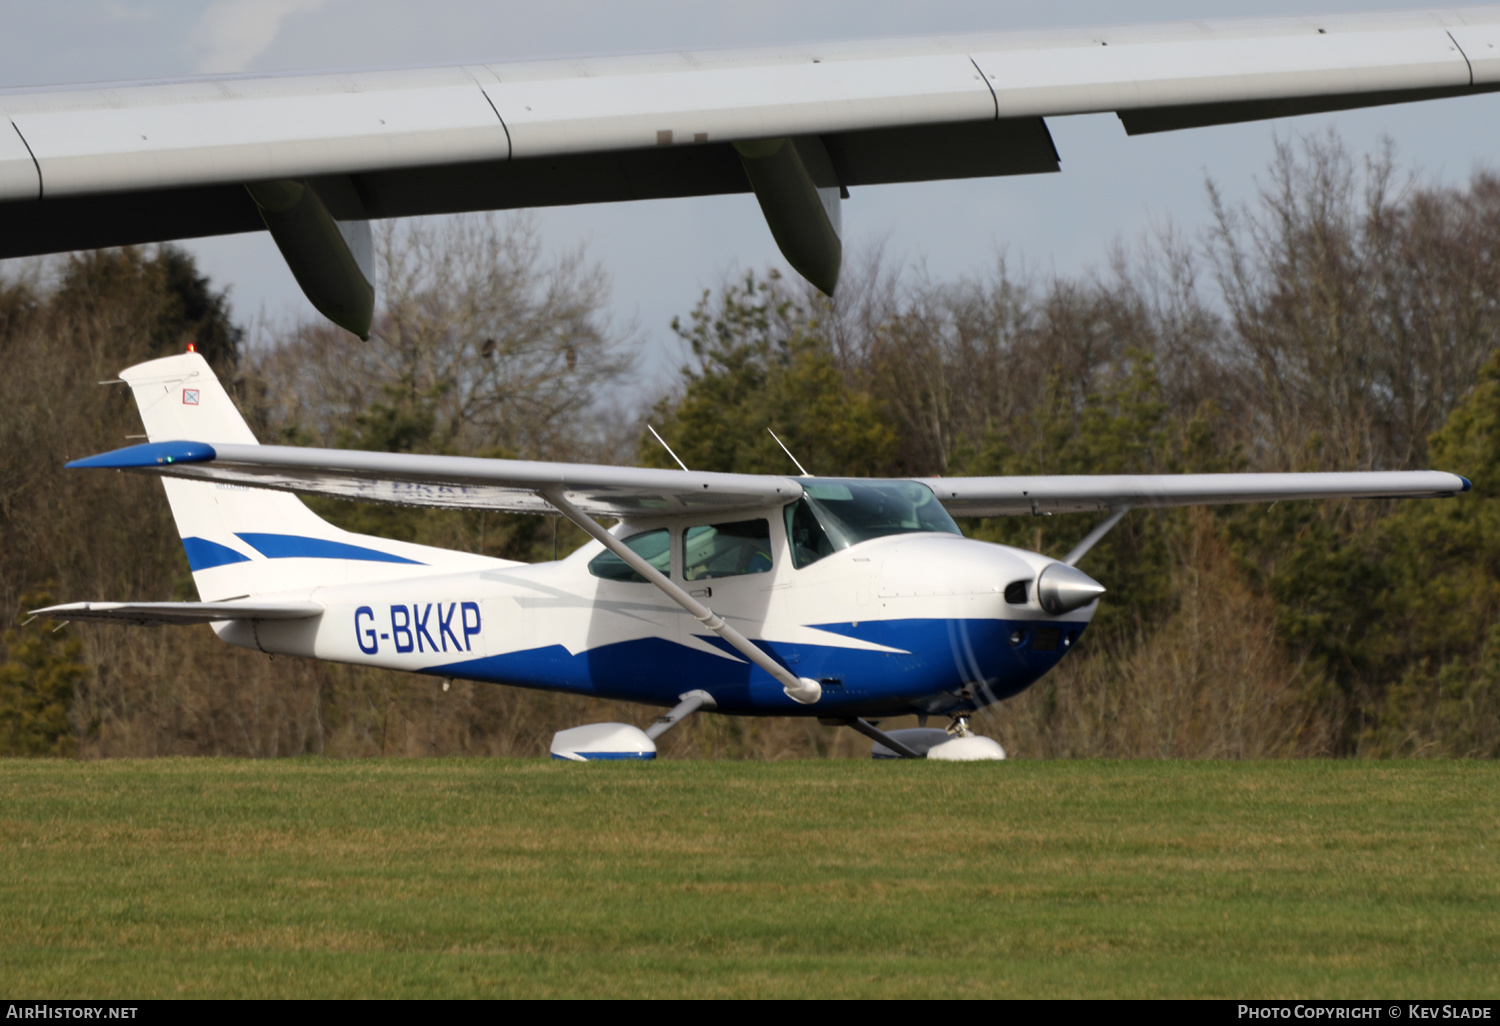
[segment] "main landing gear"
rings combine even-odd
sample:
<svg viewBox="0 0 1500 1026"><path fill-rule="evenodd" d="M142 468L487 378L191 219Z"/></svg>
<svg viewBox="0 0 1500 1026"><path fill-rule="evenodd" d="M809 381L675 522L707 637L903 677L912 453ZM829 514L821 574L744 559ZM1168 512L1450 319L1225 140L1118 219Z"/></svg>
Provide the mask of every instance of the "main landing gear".
<svg viewBox="0 0 1500 1026"><path fill-rule="evenodd" d="M661 716L644 731L632 725L620 723L591 724L558 732L554 736L550 750L553 759L576 761L615 760L655 760L657 752L655 740L690 715L701 709L715 709L717 704L707 691L694 690L680 696L679 704Z"/></svg>

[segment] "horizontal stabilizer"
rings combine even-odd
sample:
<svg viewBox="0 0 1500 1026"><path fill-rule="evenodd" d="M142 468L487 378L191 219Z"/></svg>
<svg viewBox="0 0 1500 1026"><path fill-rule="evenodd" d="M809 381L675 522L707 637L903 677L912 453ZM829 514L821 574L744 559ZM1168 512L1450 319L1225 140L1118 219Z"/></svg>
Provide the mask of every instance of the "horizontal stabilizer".
<svg viewBox="0 0 1500 1026"><path fill-rule="evenodd" d="M185 625L237 620L295 620L319 616L325 609L321 604L309 601L233 601L229 602L156 602L134 603L106 602L84 602L59 605L31 611L30 615L71 622L109 622L143 626Z"/></svg>

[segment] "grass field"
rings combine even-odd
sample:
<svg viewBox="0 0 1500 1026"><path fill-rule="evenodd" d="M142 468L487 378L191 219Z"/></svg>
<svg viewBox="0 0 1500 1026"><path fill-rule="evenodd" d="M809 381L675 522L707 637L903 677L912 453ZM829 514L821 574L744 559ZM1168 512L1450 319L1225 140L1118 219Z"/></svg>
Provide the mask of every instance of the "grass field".
<svg viewBox="0 0 1500 1026"><path fill-rule="evenodd" d="M1412 762L874 764L866 762L567 764L532 761L158 761L99 763L0 761L0 992L9 997L81 996L1270 996L1500 997L1500 764Z"/></svg>

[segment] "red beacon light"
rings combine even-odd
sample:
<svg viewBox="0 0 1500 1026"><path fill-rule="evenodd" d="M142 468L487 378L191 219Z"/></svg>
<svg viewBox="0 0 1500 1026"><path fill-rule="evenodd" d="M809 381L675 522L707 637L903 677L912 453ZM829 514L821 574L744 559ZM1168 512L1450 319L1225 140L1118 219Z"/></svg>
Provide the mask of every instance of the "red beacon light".
<svg viewBox="0 0 1500 1026"><path fill-rule="evenodd" d="M196 353L196 344L192 342L188 342L186 347L186 351L190 353Z"/></svg>

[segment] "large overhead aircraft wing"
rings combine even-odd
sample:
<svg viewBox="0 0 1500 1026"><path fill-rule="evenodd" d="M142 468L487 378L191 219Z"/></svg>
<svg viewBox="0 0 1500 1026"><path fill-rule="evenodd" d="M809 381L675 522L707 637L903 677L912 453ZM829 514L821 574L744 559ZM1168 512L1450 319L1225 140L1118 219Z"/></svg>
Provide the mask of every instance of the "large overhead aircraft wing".
<svg viewBox="0 0 1500 1026"><path fill-rule="evenodd" d="M804 495L803 480L771 475L749 475L279 446L166 441L133 446L69 463L69 468L108 468L392 504L552 513L558 508L549 496L559 497L591 516L643 516L746 511L794 501ZM941 478L914 479L929 487L952 514L967 517L1330 498L1437 497L1468 491L1471 483L1458 475L1433 471L1390 472Z"/></svg>
<svg viewBox="0 0 1500 1026"><path fill-rule="evenodd" d="M362 336L368 333L374 297L369 218L753 191L788 262L826 292L834 291L841 259L839 196L862 185L1057 171L1045 116L1116 111L1130 134L1500 90L1500 7L1455 10L1035 32L310 76L250 77L0 92L0 202L0 257L269 229L311 302L331 319Z"/></svg>

